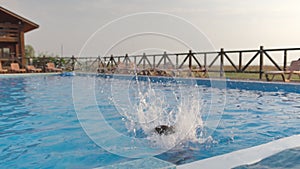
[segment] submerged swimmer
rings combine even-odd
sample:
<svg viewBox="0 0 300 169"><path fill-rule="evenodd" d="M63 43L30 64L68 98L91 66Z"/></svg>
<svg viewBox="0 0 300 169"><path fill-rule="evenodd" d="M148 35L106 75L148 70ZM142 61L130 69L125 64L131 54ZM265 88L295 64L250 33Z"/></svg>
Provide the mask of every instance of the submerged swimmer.
<svg viewBox="0 0 300 169"><path fill-rule="evenodd" d="M175 133L175 127L173 126L164 125L160 125L156 127L155 128L155 132L159 134L160 135L167 135Z"/></svg>

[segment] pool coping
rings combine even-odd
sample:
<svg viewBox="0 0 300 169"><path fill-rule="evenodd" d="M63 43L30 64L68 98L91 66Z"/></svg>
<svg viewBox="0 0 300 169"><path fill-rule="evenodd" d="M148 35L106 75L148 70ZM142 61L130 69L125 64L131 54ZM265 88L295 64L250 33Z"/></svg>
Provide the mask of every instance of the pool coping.
<svg viewBox="0 0 300 169"><path fill-rule="evenodd" d="M53 72L49 73L14 73L0 74L0 78L9 78L24 77L28 77L43 76L50 76L59 75L62 73L58 72Z"/></svg>
<svg viewBox="0 0 300 169"><path fill-rule="evenodd" d="M286 137L270 142L256 146L244 149L239 150L229 153L201 160L196 161L189 163L177 166L176 168L181 169L192 169L199 168L203 169L220 168L231 168L243 165L252 164L260 161L263 159L285 150L293 148L300 147L300 134L296 135L292 136Z"/></svg>

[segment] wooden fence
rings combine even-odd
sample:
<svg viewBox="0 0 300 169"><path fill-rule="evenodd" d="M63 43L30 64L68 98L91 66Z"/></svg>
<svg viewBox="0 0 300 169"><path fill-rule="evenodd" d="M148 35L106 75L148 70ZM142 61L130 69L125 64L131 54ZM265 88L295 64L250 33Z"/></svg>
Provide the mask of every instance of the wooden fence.
<svg viewBox="0 0 300 169"><path fill-rule="evenodd" d="M262 79L265 65L264 61L269 61L275 70L286 70L290 61L288 55L292 52L298 52L299 59L300 58L300 48L291 48L269 49L265 49L261 45L259 49L249 50L229 50L227 51L222 48L218 51L206 52L199 52L189 51L185 53L173 53L151 54L133 55L113 56L115 55L100 57L102 56L94 57L64 57L65 61L72 70L77 69L84 71L95 71L99 66L110 67L117 67L119 63L123 63L127 64L132 63L141 69L192 69L204 68L210 72L219 72L221 78L224 76L224 72L254 73L259 73L259 79ZM250 66L254 66L258 67L258 70L247 70ZM224 70L224 66L232 68L229 70ZM281 62L276 62L275 59L283 61ZM254 60L259 61L255 65ZM251 58L246 60L246 57Z"/></svg>
<svg viewBox="0 0 300 169"><path fill-rule="evenodd" d="M154 54L146 55L145 53L142 55L134 55L130 56L127 54L123 56L114 56L112 55L108 57L97 57L98 61L105 63L107 65L117 65L118 62L133 62L134 64L143 68L154 68L165 67L177 69L181 69L185 66L191 69L194 68L204 68L209 71L220 72L220 76L223 77L225 70L224 72L225 61L227 61L233 70L228 72L253 73L259 73L259 79L261 79L264 71L264 60L268 60L271 62L271 66L274 66L276 70L286 70L288 65L288 56L289 52L294 51L299 52L299 59L300 57L300 48L291 48L269 49L265 49L261 45L260 48L255 50L233 50L227 51L222 48L218 51L208 52L196 52L190 51L186 53L172 53ZM247 71L247 69L250 65L254 65L253 62L256 58L260 63L255 65L260 68L256 71ZM278 57L282 60L282 64L277 63L272 55L276 51ZM246 54L252 58L243 64L243 60ZM238 58L233 59L233 55ZM214 69L218 66L218 70Z"/></svg>

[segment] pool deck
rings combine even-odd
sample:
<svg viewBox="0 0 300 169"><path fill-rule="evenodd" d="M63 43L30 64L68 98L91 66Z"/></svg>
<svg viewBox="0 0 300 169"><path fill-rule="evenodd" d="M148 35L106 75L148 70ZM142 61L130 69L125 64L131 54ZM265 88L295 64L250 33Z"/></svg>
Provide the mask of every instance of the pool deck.
<svg viewBox="0 0 300 169"><path fill-rule="evenodd" d="M175 168L182 169L194 169L199 168L203 169L222 168L231 168L247 164L252 164L261 161L261 160L277 153L284 150L293 148L300 147L300 133L299 135L295 135L277 140L264 144L236 151L226 154L209 158L178 166Z"/></svg>
<svg viewBox="0 0 300 169"><path fill-rule="evenodd" d="M22 77L26 77L41 76L48 76L59 75L62 73L56 72L53 72L49 73L14 73L0 74L0 78L7 78Z"/></svg>

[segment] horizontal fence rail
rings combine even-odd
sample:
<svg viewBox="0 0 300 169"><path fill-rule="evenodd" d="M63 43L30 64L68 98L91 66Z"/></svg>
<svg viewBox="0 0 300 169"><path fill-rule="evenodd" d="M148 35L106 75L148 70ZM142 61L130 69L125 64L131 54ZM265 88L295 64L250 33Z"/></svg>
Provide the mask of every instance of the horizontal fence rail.
<svg viewBox="0 0 300 169"><path fill-rule="evenodd" d="M121 63L127 67L133 65L141 70L144 69L172 69L176 70L187 69L191 70L198 69L206 70L209 72L219 72L220 77L224 77L224 72L253 73L259 73L259 79L262 79L265 66L269 66L274 70L287 70L288 65L291 61L289 54L296 52L299 57L296 59L300 58L300 48L291 48L265 49L261 45L259 49L249 50L224 50L222 47L219 51L201 52L190 51L183 53L167 53L165 52L161 54L148 54L144 53L140 55L129 55L127 54L119 56L113 56L115 55L100 57L102 56L94 57L58 57L54 58L42 57L38 59L36 58L28 58L28 63L45 69L44 65L48 62L54 62L58 67L62 67L68 70L95 71L100 68L105 68L108 70L118 67ZM253 70L249 68L253 66L259 69ZM267 60L270 64L268 65L264 64ZM254 61L259 61L255 65Z"/></svg>

